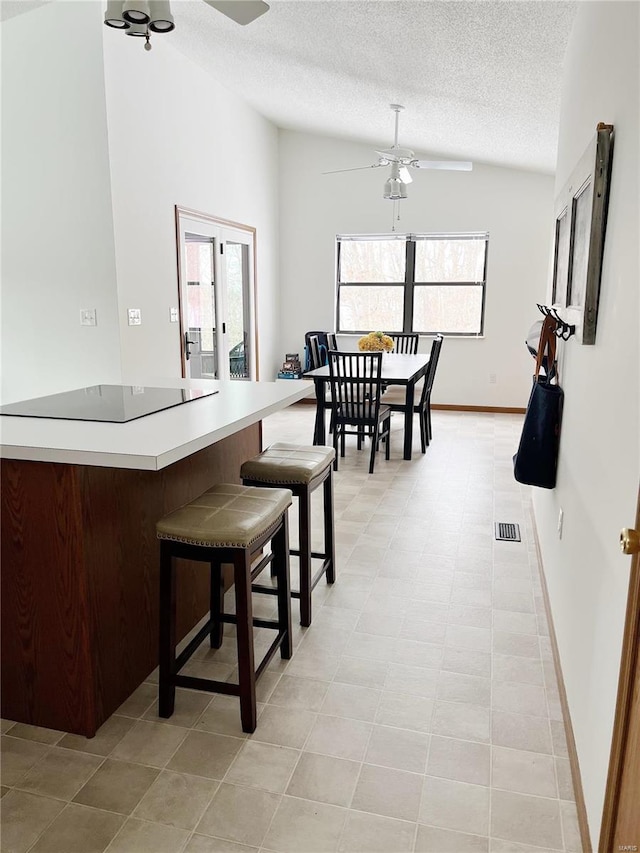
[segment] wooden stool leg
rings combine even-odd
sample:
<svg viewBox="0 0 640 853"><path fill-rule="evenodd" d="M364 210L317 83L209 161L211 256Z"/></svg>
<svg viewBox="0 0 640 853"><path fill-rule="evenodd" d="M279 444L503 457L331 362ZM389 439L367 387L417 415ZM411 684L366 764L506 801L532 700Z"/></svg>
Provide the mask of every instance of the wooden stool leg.
<svg viewBox="0 0 640 853"><path fill-rule="evenodd" d="M253 640L253 623L251 593L251 563L249 550L237 549L234 559L234 579L236 602L236 620L240 707L243 732L254 732L256 727L257 716L255 687L256 683Z"/></svg>
<svg viewBox="0 0 640 853"><path fill-rule="evenodd" d="M222 645L223 639L224 623L222 619L224 612L224 599L223 576L221 564L212 562L210 565L210 617L211 621L210 640L210 644L211 648L219 649Z"/></svg>
<svg viewBox="0 0 640 853"><path fill-rule="evenodd" d="M173 570L173 560L171 552L171 544L167 541L161 541L160 546L160 619L159 654L159 703L158 712L160 717L167 718L173 714L175 703L175 686L172 681L175 668L176 624L176 576Z"/></svg>
<svg viewBox="0 0 640 853"><path fill-rule="evenodd" d="M292 654L292 629L290 583L289 558L288 513L285 511L281 527L272 540L272 545L274 556L273 563L277 566L278 592L278 616L279 630L285 632L285 637L281 645L280 650L282 659L290 659Z"/></svg>
<svg viewBox="0 0 640 853"><path fill-rule="evenodd" d="M329 584L335 583L335 540L334 517L333 494L333 482L332 469L323 484L324 514L324 549L325 559L329 560L326 572L326 579Z"/></svg>
<svg viewBox="0 0 640 853"><path fill-rule="evenodd" d="M300 624L304 627L310 626L312 617L311 598L311 562L310 495L308 487L304 487L300 490L299 501L299 538L300 592Z"/></svg>

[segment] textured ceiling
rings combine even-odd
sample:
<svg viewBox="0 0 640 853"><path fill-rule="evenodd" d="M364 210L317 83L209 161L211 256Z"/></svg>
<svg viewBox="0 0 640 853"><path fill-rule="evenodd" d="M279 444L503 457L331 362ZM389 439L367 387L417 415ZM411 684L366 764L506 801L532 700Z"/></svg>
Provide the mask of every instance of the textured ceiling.
<svg viewBox="0 0 640 853"><path fill-rule="evenodd" d="M178 0L172 4L177 29L168 37L177 49L188 56L280 127L360 140L386 147L393 142L393 115L387 106L394 101L407 107L400 120L400 144L424 154L551 172L555 169L562 62L577 3L571 2L512 0L422 0L413 3L396 0L270 0L270 11L250 25L242 28L199 0Z"/></svg>
<svg viewBox="0 0 640 853"><path fill-rule="evenodd" d="M400 145L414 149L419 156L455 158L548 172L555 169L562 62L577 3L552 0L285 0L269 0L270 11L246 27L239 26L200 0L171 0L177 29L165 38L278 126L368 142L374 147L389 147L393 141L393 116L388 104L399 103L406 107L400 118ZM40 7L47 0L0 0L0 20Z"/></svg>

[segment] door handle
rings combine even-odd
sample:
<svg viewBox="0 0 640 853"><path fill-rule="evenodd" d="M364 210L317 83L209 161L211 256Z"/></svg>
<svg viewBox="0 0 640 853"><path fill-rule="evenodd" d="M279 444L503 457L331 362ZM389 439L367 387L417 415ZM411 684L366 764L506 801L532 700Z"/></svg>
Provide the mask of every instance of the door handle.
<svg viewBox="0 0 640 853"><path fill-rule="evenodd" d="M623 553L627 555L637 554L640 550L640 535L635 529L623 528L620 535L620 546Z"/></svg>
<svg viewBox="0 0 640 853"><path fill-rule="evenodd" d="M187 361L190 359L190 346L194 346L195 342L190 341L188 332L185 332L185 357Z"/></svg>

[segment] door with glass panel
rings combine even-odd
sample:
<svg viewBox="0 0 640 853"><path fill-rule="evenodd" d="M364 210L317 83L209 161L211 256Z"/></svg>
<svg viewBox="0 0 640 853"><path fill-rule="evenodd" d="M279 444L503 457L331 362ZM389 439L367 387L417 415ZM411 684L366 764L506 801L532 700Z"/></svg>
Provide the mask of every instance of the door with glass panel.
<svg viewBox="0 0 640 853"><path fill-rule="evenodd" d="M224 356L228 363L229 375L231 379L247 380L251 378L252 349L251 342L251 278L252 274L251 237L235 230L225 229L222 231L221 276L223 282L225 314L224 331Z"/></svg>
<svg viewBox="0 0 640 853"><path fill-rule="evenodd" d="M176 209L179 258L182 375L191 378L249 380L256 376L253 262L255 232L210 218Z"/></svg>
<svg viewBox="0 0 640 853"><path fill-rule="evenodd" d="M182 239L182 343L184 375L189 378L200 378L215 379L219 378L217 334L218 330L216 290L216 266L215 262L216 238L196 223L185 223Z"/></svg>

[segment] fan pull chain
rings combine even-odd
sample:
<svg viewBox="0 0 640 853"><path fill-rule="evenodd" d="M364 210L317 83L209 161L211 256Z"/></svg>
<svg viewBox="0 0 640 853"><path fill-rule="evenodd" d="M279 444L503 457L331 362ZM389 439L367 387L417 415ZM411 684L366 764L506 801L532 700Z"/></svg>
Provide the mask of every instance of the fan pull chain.
<svg viewBox="0 0 640 853"><path fill-rule="evenodd" d="M393 234L396 230L395 225L395 221L400 222L400 210L398 206L398 200L393 198L392 205L392 226L391 230Z"/></svg>

